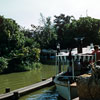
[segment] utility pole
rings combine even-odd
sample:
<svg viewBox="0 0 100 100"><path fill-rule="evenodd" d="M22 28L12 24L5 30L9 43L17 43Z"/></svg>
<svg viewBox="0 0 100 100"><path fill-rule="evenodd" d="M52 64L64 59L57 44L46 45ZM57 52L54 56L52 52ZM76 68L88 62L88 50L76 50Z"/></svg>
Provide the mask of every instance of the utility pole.
<svg viewBox="0 0 100 100"><path fill-rule="evenodd" d="M86 10L86 17L88 17L88 10Z"/></svg>

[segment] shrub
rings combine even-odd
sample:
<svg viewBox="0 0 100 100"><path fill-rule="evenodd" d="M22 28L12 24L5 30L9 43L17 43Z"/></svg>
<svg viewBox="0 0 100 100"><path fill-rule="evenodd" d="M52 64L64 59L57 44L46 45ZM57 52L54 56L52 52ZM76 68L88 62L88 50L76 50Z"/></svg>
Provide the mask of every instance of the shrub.
<svg viewBox="0 0 100 100"><path fill-rule="evenodd" d="M2 57L0 57L0 73L4 72L4 70L8 68L8 62L6 58Z"/></svg>
<svg viewBox="0 0 100 100"><path fill-rule="evenodd" d="M42 67L41 68L42 64L38 62L34 63L33 62L32 69L41 69Z"/></svg>

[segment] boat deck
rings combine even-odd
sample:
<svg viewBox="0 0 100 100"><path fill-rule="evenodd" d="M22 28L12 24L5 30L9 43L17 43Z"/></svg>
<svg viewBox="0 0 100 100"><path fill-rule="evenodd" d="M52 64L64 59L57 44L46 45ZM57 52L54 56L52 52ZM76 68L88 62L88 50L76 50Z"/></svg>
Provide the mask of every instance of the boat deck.
<svg viewBox="0 0 100 100"><path fill-rule="evenodd" d="M71 100L79 100L79 97L75 98Z"/></svg>
<svg viewBox="0 0 100 100"><path fill-rule="evenodd" d="M77 86L76 83L76 82L73 83L69 86L73 87Z"/></svg>

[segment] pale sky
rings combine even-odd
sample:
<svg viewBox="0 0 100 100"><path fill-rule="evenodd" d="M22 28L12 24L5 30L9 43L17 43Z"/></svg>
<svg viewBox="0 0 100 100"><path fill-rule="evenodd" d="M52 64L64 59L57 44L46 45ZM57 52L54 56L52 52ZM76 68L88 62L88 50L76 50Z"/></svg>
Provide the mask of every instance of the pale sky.
<svg viewBox="0 0 100 100"><path fill-rule="evenodd" d="M72 14L77 20L80 16L84 16L83 17L87 15L93 17L93 18L97 18L100 19L100 0L0 0L0 15L2 15L7 18L11 18L15 20L16 20L17 23L22 26L26 28L30 28L31 26L31 24L38 25L39 25L40 13L44 14L42 15L46 17L50 16L53 20L55 14L56 16L57 14L57 16L61 14L62 13L66 15L67 17L67 15L71 16Z"/></svg>

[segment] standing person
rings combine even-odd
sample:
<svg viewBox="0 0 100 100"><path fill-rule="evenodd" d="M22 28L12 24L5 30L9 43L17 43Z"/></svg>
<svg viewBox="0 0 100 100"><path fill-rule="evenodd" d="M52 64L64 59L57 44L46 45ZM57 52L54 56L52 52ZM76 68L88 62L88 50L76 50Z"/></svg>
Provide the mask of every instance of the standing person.
<svg viewBox="0 0 100 100"><path fill-rule="evenodd" d="M94 49L95 50L91 53L94 55L96 54L96 61L100 60L100 51L97 44L96 46L95 44Z"/></svg>

